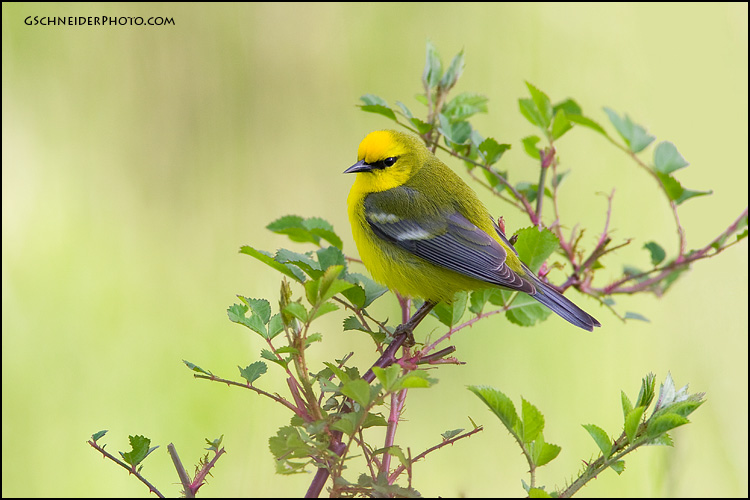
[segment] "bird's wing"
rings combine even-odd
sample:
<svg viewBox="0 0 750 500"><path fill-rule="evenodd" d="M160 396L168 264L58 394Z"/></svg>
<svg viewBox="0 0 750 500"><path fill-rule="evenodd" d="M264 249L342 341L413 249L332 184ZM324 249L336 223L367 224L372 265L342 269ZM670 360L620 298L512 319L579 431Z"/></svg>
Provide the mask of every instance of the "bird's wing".
<svg viewBox="0 0 750 500"><path fill-rule="evenodd" d="M369 194L364 201L366 218L375 235L429 262L484 282L534 294L535 288L531 282L522 278L506 265L506 250L495 240L452 207L447 211L442 211L418 191L404 187L399 187L387 191Z"/></svg>

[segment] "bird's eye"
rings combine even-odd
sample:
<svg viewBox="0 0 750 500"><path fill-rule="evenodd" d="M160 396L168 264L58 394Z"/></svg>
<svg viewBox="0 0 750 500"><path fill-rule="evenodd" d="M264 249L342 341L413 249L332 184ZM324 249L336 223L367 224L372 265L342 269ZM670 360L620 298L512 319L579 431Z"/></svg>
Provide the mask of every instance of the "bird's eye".
<svg viewBox="0 0 750 500"><path fill-rule="evenodd" d="M390 157L385 159L384 158L383 162L386 167L390 167L390 166L394 165L397 160L397 157Z"/></svg>

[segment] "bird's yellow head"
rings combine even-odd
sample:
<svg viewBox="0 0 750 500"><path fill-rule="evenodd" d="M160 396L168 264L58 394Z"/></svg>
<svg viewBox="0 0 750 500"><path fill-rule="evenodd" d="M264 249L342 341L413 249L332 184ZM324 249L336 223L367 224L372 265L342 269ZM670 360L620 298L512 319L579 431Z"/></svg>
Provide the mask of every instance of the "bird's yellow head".
<svg viewBox="0 0 750 500"><path fill-rule="evenodd" d="M429 151L424 145L420 139L412 135L392 130L370 132L359 145L357 163L343 173L358 173L354 188L364 193L383 191L403 185L412 177L430 155Z"/></svg>

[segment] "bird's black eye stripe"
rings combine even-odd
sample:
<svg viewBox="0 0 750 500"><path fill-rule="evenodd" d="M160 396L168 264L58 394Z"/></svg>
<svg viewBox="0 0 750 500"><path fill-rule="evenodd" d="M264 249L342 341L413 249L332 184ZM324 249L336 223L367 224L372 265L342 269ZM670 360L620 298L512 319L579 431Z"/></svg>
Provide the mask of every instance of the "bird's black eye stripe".
<svg viewBox="0 0 750 500"><path fill-rule="evenodd" d="M389 157L382 160L380 160L371 164L372 168L383 169L389 167L395 164L398 158L399 157Z"/></svg>

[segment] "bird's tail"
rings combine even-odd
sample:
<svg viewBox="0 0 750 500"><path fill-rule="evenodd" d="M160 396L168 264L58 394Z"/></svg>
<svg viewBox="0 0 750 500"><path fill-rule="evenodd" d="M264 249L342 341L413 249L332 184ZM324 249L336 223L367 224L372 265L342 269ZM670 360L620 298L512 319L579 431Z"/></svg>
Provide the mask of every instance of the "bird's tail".
<svg viewBox="0 0 750 500"><path fill-rule="evenodd" d="M584 311L557 291L540 280L536 279L533 282L537 292L531 296L567 321L574 325L589 331L593 331L593 328L602 326L595 318Z"/></svg>

